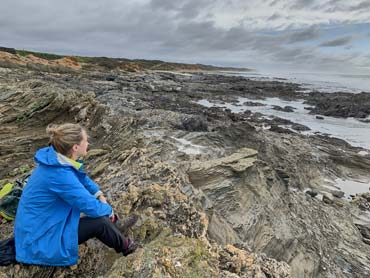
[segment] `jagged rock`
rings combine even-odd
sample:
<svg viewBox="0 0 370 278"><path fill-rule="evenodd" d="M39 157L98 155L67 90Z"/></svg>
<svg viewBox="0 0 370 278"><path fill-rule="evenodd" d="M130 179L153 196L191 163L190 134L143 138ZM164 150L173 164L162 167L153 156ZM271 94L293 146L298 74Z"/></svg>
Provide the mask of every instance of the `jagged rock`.
<svg viewBox="0 0 370 278"><path fill-rule="evenodd" d="M122 257L116 260L110 271L104 277L110 278L117 277L206 277L213 277L218 276L218 272L217 253L209 251L208 245L200 240L183 237L177 237L172 235L171 231L165 230L154 240L149 243L142 249L127 257Z"/></svg>
<svg viewBox="0 0 370 278"><path fill-rule="evenodd" d="M357 206L359 208L364 211L370 211L370 193L365 193L361 194L357 194L355 197L354 195L351 202Z"/></svg>
<svg viewBox="0 0 370 278"><path fill-rule="evenodd" d="M213 239L222 244L233 244L242 242L242 241L237 235L234 230L230 227L224 219L216 214L217 213L213 213L209 216L208 235L209 235L211 239Z"/></svg>
<svg viewBox="0 0 370 278"><path fill-rule="evenodd" d="M208 226L208 219L205 214L190 205L188 197L177 188L172 188L168 185L162 186L158 184L153 184L142 189L132 185L129 188L127 193L124 193L119 202L115 204L116 211L124 215L128 215L134 206L140 210L145 210L147 215L146 219L149 226L143 226L142 231L137 231L137 237L144 241L146 236L157 232L154 230L158 229L163 221L175 231L188 236L200 238L205 236ZM161 220L157 219L158 215Z"/></svg>
<svg viewBox="0 0 370 278"><path fill-rule="evenodd" d="M77 116L76 115L76 120L78 121L82 121L86 119L87 117L87 109L86 107L82 109L81 109Z"/></svg>
<svg viewBox="0 0 370 278"><path fill-rule="evenodd" d="M237 274L241 277L271 277L280 278L287 277L285 278L291 277L290 273L290 269L287 263L282 262L278 262L274 260L268 259L263 255L259 256L256 254L250 253L244 250L241 250L231 245L226 245L220 254L220 258L221 268L226 271Z"/></svg>
<svg viewBox="0 0 370 278"><path fill-rule="evenodd" d="M101 174L107 167L108 165L109 167L109 163L108 161L104 161L91 171L91 176L94 177L95 177Z"/></svg>
<svg viewBox="0 0 370 278"><path fill-rule="evenodd" d="M190 116L192 117L186 116L184 116L180 118L181 124L177 126L177 128L188 131L207 131L207 124L205 120L198 116Z"/></svg>
<svg viewBox="0 0 370 278"><path fill-rule="evenodd" d="M356 224L356 226L359 230L362 236L366 239L370 240L370 227L365 225Z"/></svg>
<svg viewBox="0 0 370 278"><path fill-rule="evenodd" d="M279 177L283 179L286 179L290 177L288 173L283 169L279 168L275 169L276 172Z"/></svg>
<svg viewBox="0 0 370 278"><path fill-rule="evenodd" d="M343 198L345 194L343 191L335 190L336 191L332 191L331 193L334 197L339 198Z"/></svg>
<svg viewBox="0 0 370 278"><path fill-rule="evenodd" d="M332 204L334 203L334 199L332 194L328 193L323 193L323 197L322 199L324 203L328 204Z"/></svg>
<svg viewBox="0 0 370 278"><path fill-rule="evenodd" d="M312 197L316 197L318 195L318 191L314 190L306 190L308 191L304 192Z"/></svg>
<svg viewBox="0 0 370 278"><path fill-rule="evenodd" d="M85 158L87 160L88 160L95 157L104 155L108 153L110 151L103 149L93 149L89 150Z"/></svg>
<svg viewBox="0 0 370 278"><path fill-rule="evenodd" d="M242 172L249 168L253 166L253 165L256 160L257 151L252 149L244 148L229 156L218 159L209 160L205 161L193 161L189 170L189 176L193 184L201 183L203 180L212 179L218 176L224 176L226 177L234 175L234 173Z"/></svg>

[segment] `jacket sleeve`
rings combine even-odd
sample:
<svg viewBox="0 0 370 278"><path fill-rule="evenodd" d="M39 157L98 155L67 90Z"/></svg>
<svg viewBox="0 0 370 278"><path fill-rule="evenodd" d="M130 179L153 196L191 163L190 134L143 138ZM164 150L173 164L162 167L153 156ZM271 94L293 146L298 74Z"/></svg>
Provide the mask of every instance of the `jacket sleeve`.
<svg viewBox="0 0 370 278"><path fill-rule="evenodd" d="M103 203L99 201L92 195L90 193L74 174L64 170L67 173L60 173L61 179L50 182L50 190L54 192L62 199L71 206L78 209L89 217L94 218L105 216L110 216L112 213L112 209L110 205Z"/></svg>
<svg viewBox="0 0 370 278"><path fill-rule="evenodd" d="M90 192L90 194L94 195L96 199L97 195L97 194L102 193L100 190L99 186L86 174L85 173L84 184L85 188Z"/></svg>

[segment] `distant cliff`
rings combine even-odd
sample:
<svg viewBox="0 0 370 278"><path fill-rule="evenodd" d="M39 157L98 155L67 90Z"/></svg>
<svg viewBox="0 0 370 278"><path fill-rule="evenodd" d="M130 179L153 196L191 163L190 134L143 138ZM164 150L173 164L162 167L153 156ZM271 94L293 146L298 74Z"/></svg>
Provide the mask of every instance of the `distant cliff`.
<svg viewBox="0 0 370 278"><path fill-rule="evenodd" d="M13 67L18 65L23 66L30 66L34 69L36 64L41 65L41 70L50 71L66 70L70 69L75 70L84 69L89 70L94 68L98 68L101 70L120 70L134 72L145 70L171 70L175 71L179 70L192 71L253 71L247 68L223 67L219 67L210 65L177 63L169 62L158 60L131 59L121 58L95 57L70 56L66 56L47 53L34 52L25 50L19 50L12 48L0 47L0 66Z"/></svg>

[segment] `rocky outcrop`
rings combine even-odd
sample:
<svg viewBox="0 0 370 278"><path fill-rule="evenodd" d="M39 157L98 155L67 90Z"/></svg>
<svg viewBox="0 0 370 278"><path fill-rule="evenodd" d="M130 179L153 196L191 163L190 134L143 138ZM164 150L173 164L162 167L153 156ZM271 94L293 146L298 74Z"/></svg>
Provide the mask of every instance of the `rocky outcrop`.
<svg viewBox="0 0 370 278"><path fill-rule="evenodd" d="M219 177L226 179L244 171L252 166L256 160L257 151L252 149L243 148L227 157L219 158L214 159L205 161L192 161L189 171L189 176L190 180L194 186L204 185L210 181L217 180L217 183L220 183Z"/></svg>
<svg viewBox="0 0 370 278"><path fill-rule="evenodd" d="M314 108L309 112L312 114L319 114L327 116L343 117L345 118L350 117L361 118L365 118L370 115L370 93L363 92L359 94L343 93L332 93L328 94L316 92L312 92L309 96L306 102L307 104L314 105Z"/></svg>
<svg viewBox="0 0 370 278"><path fill-rule="evenodd" d="M80 262L77 269L22 266L0 268L0 276L23 277L210 277L367 277L369 271L368 218L361 216L362 208L367 208L367 197L361 197L358 202L347 202L323 186L326 178L368 177L370 165L368 156L358 155L360 148L354 148L342 141L323 136L303 136L278 125L284 123L278 119L271 121L249 113L236 114L221 108L205 108L194 101L205 98L216 101L235 100L239 96L262 96L274 95L289 99L301 96L296 90L298 85L279 82L258 82L239 77L226 77L217 75L160 73L122 73L90 72L54 74L6 68L0 70L0 183L11 181L33 168L32 154L47 142L45 128L47 124L70 121L82 123L88 130L92 147L87 157L86 170L93 175L117 213L124 217L135 211L140 219L128 233L144 246L129 257L122 257L114 253L97 241L91 240L80 247ZM12 235L12 223L4 222L1 226L1 239ZM325 202L320 198L326 191L332 202ZM275 124L276 128L266 129L269 124Z"/></svg>
<svg viewBox="0 0 370 278"><path fill-rule="evenodd" d="M274 269L264 268L259 265L268 259L255 254L256 260L251 264L242 268L232 269L220 265L220 261L235 264L236 258L226 258L220 255L222 246L209 240L207 233L209 221L183 172L166 162L160 162L157 149L151 141L144 143L137 130L141 118L133 115L120 118L109 112L109 108L95 101L93 93L86 93L73 89L64 89L59 85L37 79L31 79L18 83L13 83L11 75L0 83L2 91L1 114L1 182L10 181L33 168L32 156L37 149L48 142L44 134L46 125L52 122L80 122L89 129L93 142L100 147L90 150L87 158L94 161L86 167L102 186L116 212L123 216L136 211L141 218L129 234L143 244L143 248L133 255L126 258L115 255L105 248L98 242L92 240L80 247L81 261L77 269L59 268L19 265L0 268L0 274L15 277L90 277L98 275L105 277L116 277L120 275L135 277L145 277L165 274L184 277L192 277L196 274L207 277L212 275L220 276L221 272L233 275L246 275L252 271L268 277L289 277L289 267L273 260L268 263L278 269L281 265L284 276L275 276ZM246 150L241 156L228 158L223 162L234 171L241 171L248 166ZM1 238L12 236L12 223L3 222ZM241 164L237 160L244 157Z"/></svg>
<svg viewBox="0 0 370 278"><path fill-rule="evenodd" d="M228 245L221 249L214 245L208 245L199 240L173 236L170 231L163 231L157 238L128 258L120 258L116 260L110 271L105 277L172 277L254 277L270 277L279 278L290 277L289 266L284 263L280 263L262 256L239 249L231 245Z"/></svg>

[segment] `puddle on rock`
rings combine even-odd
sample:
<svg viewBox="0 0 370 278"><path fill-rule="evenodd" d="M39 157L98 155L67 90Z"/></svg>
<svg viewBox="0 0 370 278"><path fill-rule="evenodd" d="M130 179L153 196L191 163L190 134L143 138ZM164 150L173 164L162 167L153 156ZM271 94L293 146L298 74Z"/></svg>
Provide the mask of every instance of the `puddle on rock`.
<svg viewBox="0 0 370 278"><path fill-rule="evenodd" d="M335 180L335 184L334 186L339 188L339 190L343 191L345 194L345 198L350 198L350 195L354 195L369 192L370 185L370 181L364 182L349 180L343 180L339 178Z"/></svg>

